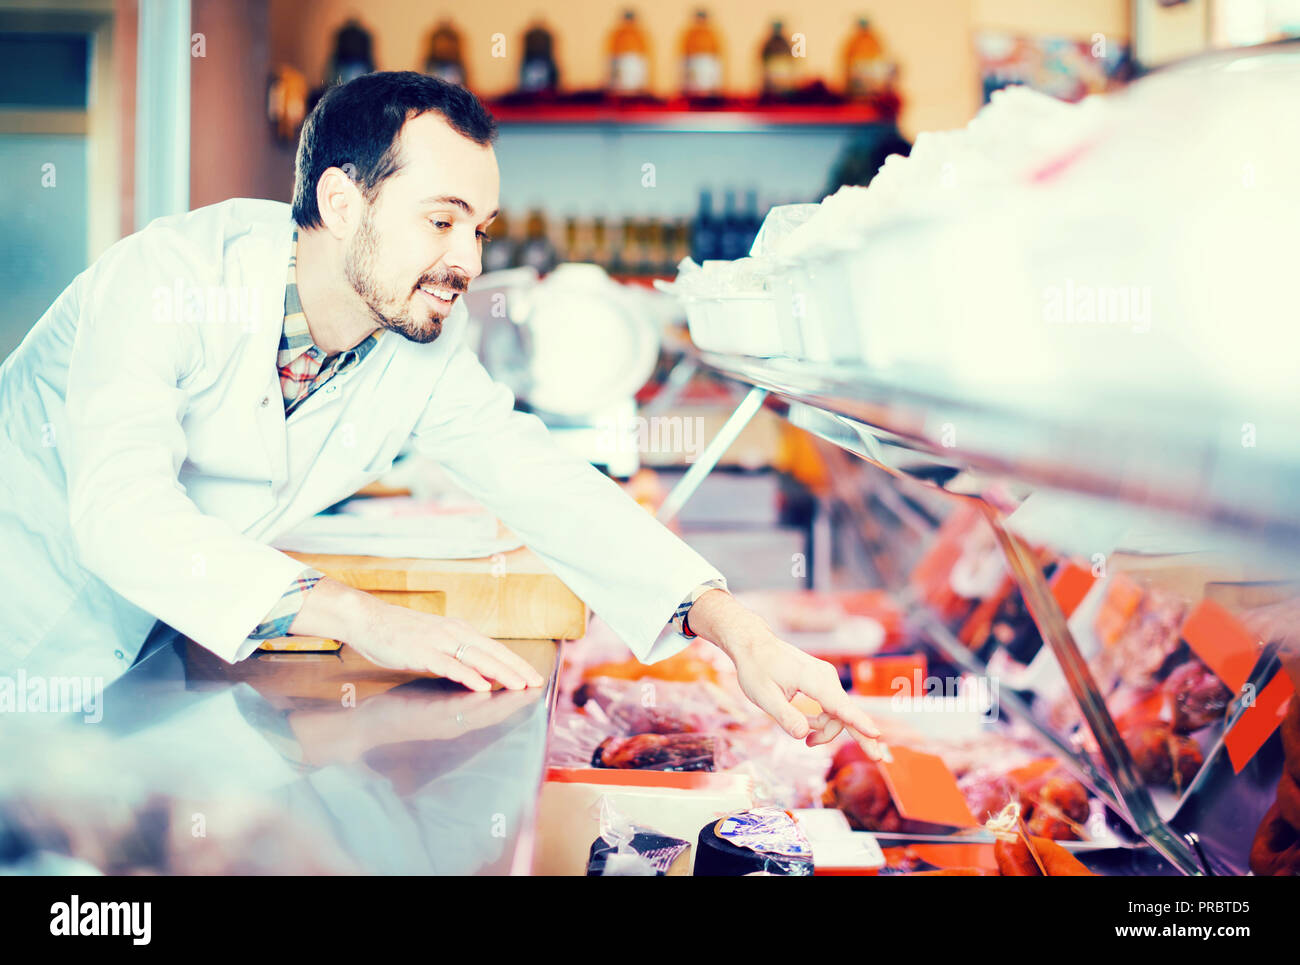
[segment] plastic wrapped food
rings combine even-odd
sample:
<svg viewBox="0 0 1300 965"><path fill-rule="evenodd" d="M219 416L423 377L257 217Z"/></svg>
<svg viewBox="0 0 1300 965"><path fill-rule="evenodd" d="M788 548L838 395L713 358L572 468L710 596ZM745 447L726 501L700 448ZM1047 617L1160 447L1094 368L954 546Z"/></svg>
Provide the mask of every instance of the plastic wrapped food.
<svg viewBox="0 0 1300 965"><path fill-rule="evenodd" d="M974 818L982 823L1000 812L1008 803L1017 799L1018 791L1015 782L1004 774L981 771L969 774L958 782L961 791Z"/></svg>
<svg viewBox="0 0 1300 965"><path fill-rule="evenodd" d="M587 876L686 876L690 869L690 843L634 824L605 797L601 799L601 833L591 847L587 868Z"/></svg>
<svg viewBox="0 0 1300 965"><path fill-rule="evenodd" d="M1168 672L1169 659L1180 646L1180 629L1187 611L1187 603L1173 594L1156 588L1148 588L1144 593L1135 613L1124 627L1114 645L1104 650L1099 662L1102 679L1115 679L1132 687L1146 687L1159 680Z"/></svg>
<svg viewBox="0 0 1300 965"><path fill-rule="evenodd" d="M1198 659L1194 657L1186 663L1174 670L1164 684L1164 691L1168 698L1172 712L1172 726L1174 731L1181 734L1191 733L1223 718L1232 699L1231 691Z"/></svg>
<svg viewBox="0 0 1300 965"><path fill-rule="evenodd" d="M704 826L699 833L695 863L695 876L741 876L758 872L777 875L809 876L813 874L812 848L792 814L780 808L756 808L728 816Z"/></svg>
<svg viewBox="0 0 1300 965"><path fill-rule="evenodd" d="M1051 839L1030 835L1047 876L1095 876L1095 874L1061 846ZM994 845L994 853L1002 876L1043 876L1032 856L1024 840L1018 838L1014 841L1000 840Z"/></svg>
<svg viewBox="0 0 1300 965"><path fill-rule="evenodd" d="M1060 840L1081 839L1086 836L1084 825L1091 813L1087 792L1083 784L1059 768L1027 782L1020 788L1019 799L1028 830L1033 835Z"/></svg>
<svg viewBox="0 0 1300 965"><path fill-rule="evenodd" d="M615 733L626 735L642 733L688 733L716 730L738 725L746 719L746 713L719 687L707 682L682 682L651 679L630 680L610 677L594 677L581 683L573 692L573 704L590 712L597 706L616 729Z"/></svg>
<svg viewBox="0 0 1300 965"><path fill-rule="evenodd" d="M1203 755L1199 746L1193 739L1174 733L1168 723L1156 722L1140 726L1124 735L1125 744L1143 781L1150 785L1171 787L1180 794L1195 777L1203 763Z"/></svg>
<svg viewBox="0 0 1300 965"><path fill-rule="evenodd" d="M713 771L717 769L717 739L712 736L693 734L641 734L628 737L608 737L598 745L592 757L591 767L602 768L677 771Z"/></svg>
<svg viewBox="0 0 1300 965"><path fill-rule="evenodd" d="M1250 868L1256 875L1279 876L1300 876L1300 782L1296 779L1300 771L1300 700L1293 696L1281 725L1284 760L1284 768L1278 788L1277 798L1266 813L1256 832L1249 855Z"/></svg>

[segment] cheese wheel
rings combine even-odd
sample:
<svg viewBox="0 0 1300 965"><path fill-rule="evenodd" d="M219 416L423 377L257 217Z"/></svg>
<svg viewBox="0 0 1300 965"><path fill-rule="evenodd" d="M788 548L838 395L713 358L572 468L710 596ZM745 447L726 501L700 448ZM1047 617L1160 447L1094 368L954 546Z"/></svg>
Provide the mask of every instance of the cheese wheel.
<svg viewBox="0 0 1300 965"><path fill-rule="evenodd" d="M758 872L765 872L776 875L798 876L813 875L813 859L764 853L736 845L719 836L718 831L729 818L724 818L703 827L698 837L694 874L698 876L742 876Z"/></svg>

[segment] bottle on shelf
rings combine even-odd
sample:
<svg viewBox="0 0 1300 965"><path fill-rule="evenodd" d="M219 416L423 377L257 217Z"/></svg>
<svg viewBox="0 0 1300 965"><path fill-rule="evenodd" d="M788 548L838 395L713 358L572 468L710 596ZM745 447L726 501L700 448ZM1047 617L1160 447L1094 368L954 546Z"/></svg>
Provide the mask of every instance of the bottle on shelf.
<svg viewBox="0 0 1300 965"><path fill-rule="evenodd" d="M695 12L692 22L683 35L683 94L689 98L720 98L723 92L723 65L720 39L703 8Z"/></svg>
<svg viewBox="0 0 1300 965"><path fill-rule="evenodd" d="M773 21L772 30L761 50L762 74L762 93L769 96L785 96L791 93L796 85L796 69L792 46L783 33L783 25L781 21Z"/></svg>
<svg viewBox="0 0 1300 965"><path fill-rule="evenodd" d="M641 237L640 259L638 263L638 273L645 276L655 275L659 272L665 259L665 247L664 224L659 216L650 216L643 222Z"/></svg>
<svg viewBox="0 0 1300 965"><path fill-rule="evenodd" d="M628 216L623 219L620 231L619 243L616 247L610 273L625 275L638 273L641 260L640 225L636 217Z"/></svg>
<svg viewBox="0 0 1300 965"><path fill-rule="evenodd" d="M897 66L887 57L881 42L866 17L857 19L856 28L846 44L844 56L845 93L848 97L859 99L875 97L891 90Z"/></svg>
<svg viewBox="0 0 1300 965"><path fill-rule="evenodd" d="M489 229L490 242L484 243L482 257L482 270L485 272L501 270L511 267L515 262L517 243L510 233L510 223L504 210L495 219Z"/></svg>
<svg viewBox="0 0 1300 965"><path fill-rule="evenodd" d="M467 76L463 60L460 35L451 21L443 18L437 25L431 35L424 65L424 73L461 86L467 86Z"/></svg>
<svg viewBox="0 0 1300 965"><path fill-rule="evenodd" d="M523 43L523 57L520 69L519 91L531 94L554 94L559 85L559 71L554 55L554 41L551 31L543 24L537 21L525 33Z"/></svg>
<svg viewBox="0 0 1300 965"><path fill-rule="evenodd" d="M592 254L591 259L594 263L606 268L612 272L612 267L614 260L610 234L607 228L606 219L602 216L597 216L592 219Z"/></svg>
<svg viewBox="0 0 1300 965"><path fill-rule="evenodd" d="M610 70L608 91L615 96L635 96L648 94L650 84L650 60L649 41L633 10L628 9L623 12L621 21L610 34L609 45Z"/></svg>
<svg viewBox="0 0 1300 965"><path fill-rule="evenodd" d="M722 258L722 249L719 244L722 225L714 214L714 196L709 189L699 192L699 208L695 215L695 223L692 227L692 237L690 237L690 256L700 264Z"/></svg>
<svg viewBox="0 0 1300 965"><path fill-rule="evenodd" d="M336 34L334 52L331 60L327 82L330 86L344 83L375 70L375 65L372 52L372 41L370 33L356 19L349 19Z"/></svg>
<svg viewBox="0 0 1300 965"><path fill-rule="evenodd" d="M518 249L516 263L520 266L532 267L541 274L545 274L554 268L557 262L556 247L547 233L547 222L541 209L534 209L528 213L524 238Z"/></svg>
<svg viewBox="0 0 1300 965"><path fill-rule="evenodd" d="M729 188L724 195L724 207L721 226L718 258L732 260L742 257L748 253L745 243L746 225L736 205L736 192Z"/></svg>
<svg viewBox="0 0 1300 965"><path fill-rule="evenodd" d="M665 261L662 270L663 274L670 277L675 274L677 265L691 254L691 240L690 219L683 217L675 218L673 223Z"/></svg>
<svg viewBox="0 0 1300 965"><path fill-rule="evenodd" d="M563 234L558 253L558 259L562 262L572 262L580 260L579 249L579 222L576 216L570 215L564 219Z"/></svg>

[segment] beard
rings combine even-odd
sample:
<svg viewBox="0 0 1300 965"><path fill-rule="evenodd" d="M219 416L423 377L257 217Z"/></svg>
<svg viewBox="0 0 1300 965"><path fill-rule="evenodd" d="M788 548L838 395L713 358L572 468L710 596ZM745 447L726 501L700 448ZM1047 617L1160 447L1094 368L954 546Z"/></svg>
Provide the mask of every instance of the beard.
<svg viewBox="0 0 1300 965"><path fill-rule="evenodd" d="M379 239L367 208L345 256L345 274L348 282L365 304L373 319L381 328L392 331L413 342L424 344L434 341L441 333L444 316L431 311L427 322L413 317L412 310L418 286L403 294L388 289L380 282L377 267L381 259ZM460 275L443 273L421 279L419 284L461 292L468 286Z"/></svg>

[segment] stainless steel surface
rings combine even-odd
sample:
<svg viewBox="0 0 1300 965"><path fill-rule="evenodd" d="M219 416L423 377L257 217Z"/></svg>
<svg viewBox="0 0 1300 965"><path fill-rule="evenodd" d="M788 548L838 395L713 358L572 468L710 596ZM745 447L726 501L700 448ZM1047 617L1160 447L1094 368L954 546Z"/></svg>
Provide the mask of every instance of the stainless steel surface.
<svg viewBox="0 0 1300 965"><path fill-rule="evenodd" d="M543 671L546 687L478 694L444 680L388 671L334 654L264 654L230 667L165 627L151 639L149 655L102 692L102 720L46 715L9 715L0 734L0 830L24 832L20 815L38 814L54 828L26 828L29 841L60 836L60 828L73 828L73 855L103 870L126 871L138 864L175 873L316 873L321 870L383 874L506 874L528 872L536 799L544 773L547 727L556 689L557 645L550 641L523 641L525 658ZM121 816L171 814L156 836L100 855ZM190 840L190 820L203 824L203 841Z"/></svg>

